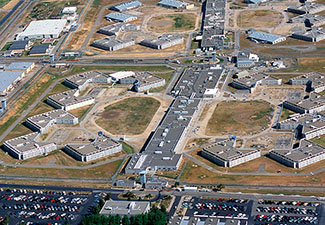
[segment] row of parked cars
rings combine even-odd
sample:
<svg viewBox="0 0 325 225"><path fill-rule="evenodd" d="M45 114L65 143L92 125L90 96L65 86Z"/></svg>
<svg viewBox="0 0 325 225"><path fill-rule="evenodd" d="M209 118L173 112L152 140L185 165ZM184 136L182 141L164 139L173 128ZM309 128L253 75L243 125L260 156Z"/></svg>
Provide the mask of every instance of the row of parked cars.
<svg viewBox="0 0 325 225"><path fill-rule="evenodd" d="M278 205L282 205L299 206L305 206L316 207L320 204L316 202L307 202L291 201L282 201L266 200L260 199L259 201L258 199L258 204L267 204Z"/></svg>
<svg viewBox="0 0 325 225"><path fill-rule="evenodd" d="M274 206L266 207L258 206L256 209L257 212L275 213L278 214L295 214L306 215L310 215L317 216L317 212L313 209L309 208L308 209L304 207L284 207Z"/></svg>
<svg viewBox="0 0 325 225"><path fill-rule="evenodd" d="M79 212L79 206L62 205L58 205L40 204L16 204L12 205L4 204L2 207L5 209L25 210L31 210L50 211L55 211L72 212Z"/></svg>
<svg viewBox="0 0 325 225"><path fill-rule="evenodd" d="M58 191L44 190L32 189L34 190L22 189L6 189L0 188L0 192L18 193L23 193L25 194L29 193L36 194L42 194L59 195L75 195L78 193L72 192ZM88 194L84 194L82 195L86 195Z"/></svg>
<svg viewBox="0 0 325 225"><path fill-rule="evenodd" d="M317 217L309 216L311 217L305 216L307 217L295 216L276 215L260 215L260 214L255 217L255 221L268 222L277 223L296 224L316 224L318 223L318 219Z"/></svg>
<svg viewBox="0 0 325 225"><path fill-rule="evenodd" d="M64 220L62 221L70 220L74 220L75 218L75 216L71 214L67 213L58 213L50 212L52 213L36 212L30 212L22 211L17 213L16 213L15 217L16 216L19 218L28 218L32 219L49 220Z"/></svg>
<svg viewBox="0 0 325 225"><path fill-rule="evenodd" d="M217 203L212 202L208 203L199 203L195 204L195 208L198 209L202 209L217 210L232 211L236 212L240 211L244 211L245 209L245 207L244 206L235 204L235 205L224 203Z"/></svg>

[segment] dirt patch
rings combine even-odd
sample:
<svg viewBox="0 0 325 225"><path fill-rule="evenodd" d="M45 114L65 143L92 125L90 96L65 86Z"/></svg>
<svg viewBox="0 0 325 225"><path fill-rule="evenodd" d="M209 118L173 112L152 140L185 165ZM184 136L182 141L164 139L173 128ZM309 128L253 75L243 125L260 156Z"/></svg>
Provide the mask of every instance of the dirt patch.
<svg viewBox="0 0 325 225"><path fill-rule="evenodd" d="M248 10L240 13L237 18L237 24L239 27L246 28L253 28L251 27L258 28L270 28L275 26L280 23L281 19L281 15L279 12L268 10Z"/></svg>

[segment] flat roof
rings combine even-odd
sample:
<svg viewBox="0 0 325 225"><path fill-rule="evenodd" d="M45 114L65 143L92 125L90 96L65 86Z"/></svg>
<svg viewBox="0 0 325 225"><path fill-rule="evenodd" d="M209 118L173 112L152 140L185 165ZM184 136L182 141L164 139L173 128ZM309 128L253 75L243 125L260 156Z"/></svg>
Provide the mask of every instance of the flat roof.
<svg viewBox="0 0 325 225"><path fill-rule="evenodd" d="M170 7L177 8L183 7L187 5L188 5L188 3L180 1L174 0L161 0L158 4Z"/></svg>
<svg viewBox="0 0 325 225"><path fill-rule="evenodd" d="M80 86L86 83L86 82L90 82L95 78L102 78L107 79L108 77L108 76L100 72L94 71L87 71L89 72L80 73L66 78L65 80L74 84L77 86Z"/></svg>
<svg viewBox="0 0 325 225"><path fill-rule="evenodd" d="M6 70L26 70L31 67L34 63L35 62L12 62L14 63L10 63L6 68Z"/></svg>
<svg viewBox="0 0 325 225"><path fill-rule="evenodd" d="M116 73L109 74L109 76L116 80L118 80L133 76L135 75L135 72L131 71L120 71L118 72L114 72Z"/></svg>
<svg viewBox="0 0 325 225"><path fill-rule="evenodd" d="M110 8L113 10L122 11L123 11L131 9L142 6L142 3L140 1L136 0L133 1L125 2L124 2L120 4L116 5Z"/></svg>
<svg viewBox="0 0 325 225"><path fill-rule="evenodd" d="M93 44L100 45L106 47L110 47L114 48L113 47L124 43L135 42L132 40L119 40L115 38L117 37L113 36L110 36L102 39L100 39L93 41Z"/></svg>
<svg viewBox="0 0 325 225"><path fill-rule="evenodd" d="M101 215L117 215L115 214L124 215L134 215L143 214L147 212L149 210L150 206L150 202L144 201L118 201L108 200L110 201L106 201L103 207L100 212Z"/></svg>
<svg viewBox="0 0 325 225"><path fill-rule="evenodd" d="M112 24L101 28L99 29L99 33L114 35L117 35L119 32L134 31L139 29L139 25L138 27L137 25L123 22L119 22L119 23Z"/></svg>
<svg viewBox="0 0 325 225"><path fill-rule="evenodd" d="M85 156L94 154L99 152L104 151L117 146L121 145L121 144L109 137L105 135L101 135L103 136L97 136L92 142L88 143L70 143L66 145L81 155L85 155Z"/></svg>
<svg viewBox="0 0 325 225"><path fill-rule="evenodd" d="M50 99L61 105L65 106L70 105L76 104L80 102L86 101L92 99L93 99L93 97L85 96L75 96L76 92L78 92L78 90L70 90L68 91L67 91L52 95L48 97Z"/></svg>
<svg viewBox="0 0 325 225"><path fill-rule="evenodd" d="M21 36L25 37L29 36L42 35L46 34L47 35L54 34L58 35L61 33L65 26L67 22L67 20L65 19L56 19L50 20L44 20L32 21L28 26L22 33L18 34L19 38Z"/></svg>
<svg viewBox="0 0 325 225"><path fill-rule="evenodd" d="M126 21L131 18L136 19L137 17L135 16L123 13L113 12L114 13L109 13L109 14L105 16L105 18L113 20L122 21Z"/></svg>
<svg viewBox="0 0 325 225"><path fill-rule="evenodd" d="M24 71L0 71L0 92L2 92L6 90L12 83L22 76L23 72Z"/></svg>
<svg viewBox="0 0 325 225"><path fill-rule="evenodd" d="M272 43L276 41L281 38L283 38L285 37L280 35L268 33L262 32L251 32L253 33L249 35L249 38L259 40L268 42L272 42Z"/></svg>
<svg viewBox="0 0 325 225"><path fill-rule="evenodd" d="M177 40L183 39L183 36L179 34L164 34L160 36L159 37L150 39L146 39L140 42L143 43L148 43L154 45L163 45L163 44L171 42Z"/></svg>

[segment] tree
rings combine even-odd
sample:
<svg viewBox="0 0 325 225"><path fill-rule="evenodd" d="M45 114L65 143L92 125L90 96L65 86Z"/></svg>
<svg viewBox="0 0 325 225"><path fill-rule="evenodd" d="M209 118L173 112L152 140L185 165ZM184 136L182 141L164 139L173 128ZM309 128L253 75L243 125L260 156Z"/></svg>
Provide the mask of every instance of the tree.
<svg viewBox="0 0 325 225"><path fill-rule="evenodd" d="M125 225L130 225L130 220L128 216L126 215L124 215L122 219L122 224Z"/></svg>
<svg viewBox="0 0 325 225"><path fill-rule="evenodd" d="M62 224L65 225L70 225L70 224L67 220Z"/></svg>
<svg viewBox="0 0 325 225"><path fill-rule="evenodd" d="M216 187L220 190L221 190L226 187L222 184L220 184Z"/></svg>
<svg viewBox="0 0 325 225"><path fill-rule="evenodd" d="M175 187L179 186L181 184L179 182L175 182Z"/></svg>
<svg viewBox="0 0 325 225"><path fill-rule="evenodd" d="M111 193L106 193L105 199L106 201L111 199Z"/></svg>
<svg viewBox="0 0 325 225"><path fill-rule="evenodd" d="M1 225L8 225L9 223L9 216L6 216L1 223Z"/></svg>

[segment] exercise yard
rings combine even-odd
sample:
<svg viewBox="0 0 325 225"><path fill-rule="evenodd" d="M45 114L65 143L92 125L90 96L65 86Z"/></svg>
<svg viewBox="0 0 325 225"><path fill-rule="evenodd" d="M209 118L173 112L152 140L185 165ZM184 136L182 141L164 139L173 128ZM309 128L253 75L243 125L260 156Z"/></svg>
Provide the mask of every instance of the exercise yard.
<svg viewBox="0 0 325 225"><path fill-rule="evenodd" d="M182 32L195 29L196 18L196 14L192 13L187 13L185 14L172 14L160 16L155 17L150 20L149 25L149 29L152 31L159 33L174 32L179 31L177 32Z"/></svg>
<svg viewBox="0 0 325 225"><path fill-rule="evenodd" d="M237 18L237 24L239 27L246 28L270 28L275 26L281 22L281 15L279 12L268 10L248 10L240 13Z"/></svg>
<svg viewBox="0 0 325 225"><path fill-rule="evenodd" d="M222 102L217 105L211 117L208 122L206 130L206 134L211 136L218 135L245 135L257 133L268 128L271 117L270 116L273 111L273 107L270 103L263 101L249 101L245 102L237 101L230 101L228 102Z"/></svg>
<svg viewBox="0 0 325 225"><path fill-rule="evenodd" d="M143 133L149 124L156 112L160 106L160 102L154 98L148 97L131 97L117 102L111 105L106 106L103 112L99 114L99 119L96 120L96 123L104 129L112 134L117 135L135 135Z"/></svg>

